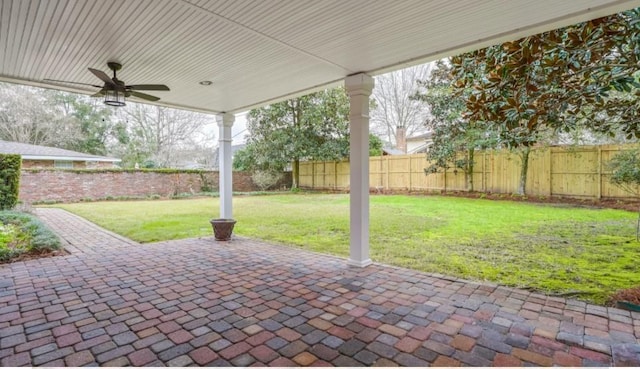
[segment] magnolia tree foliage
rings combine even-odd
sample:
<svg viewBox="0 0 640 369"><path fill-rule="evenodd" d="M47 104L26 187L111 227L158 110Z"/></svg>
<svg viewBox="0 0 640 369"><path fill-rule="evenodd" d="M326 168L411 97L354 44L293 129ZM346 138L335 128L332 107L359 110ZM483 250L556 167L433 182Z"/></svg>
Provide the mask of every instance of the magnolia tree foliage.
<svg viewBox="0 0 640 369"><path fill-rule="evenodd" d="M638 112L639 85L637 80L640 54L640 9L628 11L490 47L451 58L454 95L465 100L465 117L470 123L490 125L498 131L501 144L507 147L520 150L522 161L522 169L519 192L524 194L529 151L550 130L570 131L582 125L589 125L603 132L613 132L621 129L629 136L640 136L640 122Z"/></svg>
<svg viewBox="0 0 640 369"><path fill-rule="evenodd" d="M344 88L333 88L249 111L247 129L249 133L246 148L237 154L234 160L234 168L240 170L280 172L292 165L293 188L297 188L299 183L299 164L301 160L339 160L349 156L349 128L348 123L349 101ZM382 144L378 138L371 141L380 151Z"/></svg>
<svg viewBox="0 0 640 369"><path fill-rule="evenodd" d="M419 90L411 97L425 104L430 112L424 122L425 126L430 130L432 142L426 153L427 159L430 164L425 170L426 174L436 173L454 168L455 173L459 170L465 174L467 190L473 191L474 150L496 146L495 133L487 126L481 122L473 122L463 116L465 105L464 96L454 96L451 84L452 65L446 60L441 60L435 64L428 79L418 81Z"/></svg>

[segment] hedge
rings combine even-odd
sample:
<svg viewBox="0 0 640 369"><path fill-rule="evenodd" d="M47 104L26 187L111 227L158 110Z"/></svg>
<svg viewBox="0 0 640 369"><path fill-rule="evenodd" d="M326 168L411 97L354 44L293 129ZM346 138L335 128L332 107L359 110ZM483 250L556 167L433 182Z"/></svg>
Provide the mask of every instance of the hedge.
<svg viewBox="0 0 640 369"><path fill-rule="evenodd" d="M20 180L21 156L13 154L0 154L0 210L7 210L12 209L17 205L18 200Z"/></svg>

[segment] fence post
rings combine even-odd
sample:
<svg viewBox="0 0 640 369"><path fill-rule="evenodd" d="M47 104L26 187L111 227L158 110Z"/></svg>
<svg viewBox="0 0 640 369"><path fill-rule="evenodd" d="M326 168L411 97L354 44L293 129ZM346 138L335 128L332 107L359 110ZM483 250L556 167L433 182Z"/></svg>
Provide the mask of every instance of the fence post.
<svg viewBox="0 0 640 369"><path fill-rule="evenodd" d="M320 188L323 189L327 188L326 187L326 162L324 161L322 161L322 167L323 165L322 174L322 184Z"/></svg>
<svg viewBox="0 0 640 369"><path fill-rule="evenodd" d="M389 162L389 155L387 155L386 158L386 173L385 171L386 178L386 182L385 189L389 190L390 189L389 176L390 167Z"/></svg>
<svg viewBox="0 0 640 369"><path fill-rule="evenodd" d="M481 175L482 173L481 184L481 190L482 192L486 192L486 177L485 179L486 173L486 149L482 154L482 170Z"/></svg>
<svg viewBox="0 0 640 369"><path fill-rule="evenodd" d="M378 174L378 178L380 181L380 188L384 188L384 178L382 178L382 169L384 166L383 162L382 164L382 159L384 159L384 156L381 156L380 159L380 165L377 166L379 167Z"/></svg>
<svg viewBox="0 0 640 369"><path fill-rule="evenodd" d="M445 168L443 174L443 190L445 194L447 190L447 168Z"/></svg>
<svg viewBox="0 0 640 369"><path fill-rule="evenodd" d="M486 149L483 153L483 187L482 191L485 192L489 191L488 190L488 180L487 157L487 153Z"/></svg>
<svg viewBox="0 0 640 369"><path fill-rule="evenodd" d="M335 161L334 164L334 189L337 190L338 188L338 161Z"/></svg>
<svg viewBox="0 0 640 369"><path fill-rule="evenodd" d="M488 168L491 168L492 171L494 166L490 167L488 165L491 164L491 153L489 153L489 157L487 160L487 156L485 153L484 162L484 168L486 179L485 177L484 184L484 190L485 192L489 192L489 185L490 187L489 181L491 173Z"/></svg>
<svg viewBox="0 0 640 369"><path fill-rule="evenodd" d="M411 192L412 188L412 157L411 155L408 157L409 163L408 162L409 168L408 173L409 179L409 192Z"/></svg>
<svg viewBox="0 0 640 369"><path fill-rule="evenodd" d="M598 145L597 154L598 152L597 166L598 164L597 173L597 177L598 181L597 186L597 198L599 201L602 197L602 147Z"/></svg>
<svg viewBox="0 0 640 369"><path fill-rule="evenodd" d="M553 169L552 165L553 161L553 149L554 148L550 147L548 148L549 152L549 163L548 167L549 173L548 180L549 178L548 189L548 195L550 198L553 194Z"/></svg>

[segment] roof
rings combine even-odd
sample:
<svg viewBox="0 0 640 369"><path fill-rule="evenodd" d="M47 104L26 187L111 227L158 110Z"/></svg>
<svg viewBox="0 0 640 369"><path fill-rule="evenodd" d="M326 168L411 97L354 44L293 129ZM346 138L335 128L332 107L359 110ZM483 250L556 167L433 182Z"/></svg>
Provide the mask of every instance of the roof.
<svg viewBox="0 0 640 369"><path fill-rule="evenodd" d="M329 0L319 1L286 0L270 1L248 0L146 0L131 1L110 0L2 0L0 6L0 80L92 94L103 84L86 68L94 68L109 72L105 63L115 60L124 66L117 76L128 84L167 84L172 91L149 91L162 99L157 104L212 113L237 113L329 86L342 85L346 76L359 73L378 74L454 55L640 6L640 0L487 0L483 1L419 0ZM44 79L79 82L89 85L49 82ZM212 81L210 86L199 85L200 81Z"/></svg>
<svg viewBox="0 0 640 369"><path fill-rule="evenodd" d="M430 131L422 134L421 134L406 138L406 141L420 141L432 138L433 134L434 133Z"/></svg>
<svg viewBox="0 0 640 369"><path fill-rule="evenodd" d="M402 151L397 149L391 148L383 148L382 151L383 151L383 155L403 155L406 154Z"/></svg>
<svg viewBox="0 0 640 369"><path fill-rule="evenodd" d="M234 155L239 151L244 150L247 146L247 144L246 143L242 143L240 144L236 144L231 146L231 151L233 156ZM218 146L215 150L214 155L216 155L217 156L220 149Z"/></svg>
<svg viewBox="0 0 640 369"><path fill-rule="evenodd" d="M407 154L412 154L425 153L428 148L431 145L426 142L422 144L410 150L409 150Z"/></svg>
<svg viewBox="0 0 640 369"><path fill-rule="evenodd" d="M23 159L32 160L55 160L78 161L86 161L111 162L115 163L121 161L121 159L87 154L74 151L56 148L52 147L35 145L15 142L5 141L0 141L0 153L5 154L17 154L21 155Z"/></svg>

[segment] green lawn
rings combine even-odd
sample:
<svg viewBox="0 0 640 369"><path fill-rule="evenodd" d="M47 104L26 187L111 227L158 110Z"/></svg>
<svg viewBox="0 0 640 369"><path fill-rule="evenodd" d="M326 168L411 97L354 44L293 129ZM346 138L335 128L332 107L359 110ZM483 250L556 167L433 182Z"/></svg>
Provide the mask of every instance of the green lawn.
<svg viewBox="0 0 640 369"><path fill-rule="evenodd" d="M640 244L635 239L636 213L617 210L578 208L554 205L538 205L514 202L432 196L394 196L371 196L371 253L374 261L475 280L487 280L505 285L529 288L548 293L559 293L601 303L616 290L640 285L638 262L640 258ZM347 257L349 248L348 195L306 194L287 194L281 195L234 197L234 216L238 221L234 233L244 236L279 242L314 251ZM207 220L218 213L218 198L183 200L118 202L103 202L56 205L87 218L106 228L138 241L145 242L209 235L213 232Z"/></svg>

